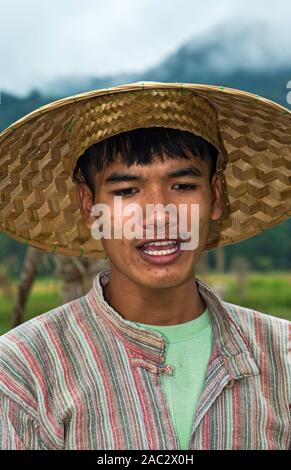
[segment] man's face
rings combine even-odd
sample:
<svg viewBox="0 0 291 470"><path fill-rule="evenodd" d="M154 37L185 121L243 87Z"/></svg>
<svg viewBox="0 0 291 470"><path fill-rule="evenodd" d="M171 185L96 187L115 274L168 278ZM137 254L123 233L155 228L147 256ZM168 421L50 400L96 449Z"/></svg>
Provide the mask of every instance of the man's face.
<svg viewBox="0 0 291 470"><path fill-rule="evenodd" d="M205 247L211 219L216 220L221 216L221 181L218 174L214 175L210 183L209 178L209 164L201 159L194 157L189 160L185 159L177 160L165 158L163 162L159 159L154 159L150 165L143 166L135 164L129 167L118 160L95 175L95 201L92 201L91 192L85 185L81 185L83 189L79 189L79 199L84 219L89 229L96 218L91 215L92 204L106 204L110 208L112 228L114 223L114 196L122 196L122 204L123 212L120 221L123 229L133 215L132 211L124 216L124 209L130 204L136 204L141 208L143 217L140 226L142 238L129 239L122 229L122 239L102 239L104 249L111 262L111 269L135 283L146 288L166 288L179 286L193 277L195 265ZM199 204L199 244L197 249L180 250L179 230L174 240L170 235L170 224L174 223L166 211L164 219L155 212L149 220L146 210L147 204L159 204L163 205L174 204L177 209L177 217L175 222L179 227L179 204L186 204L187 224L187 229L190 233L191 223L191 204ZM153 236L147 237L146 231L150 227L156 230L164 222L166 236L160 237L155 231ZM149 244L149 240L154 240L164 244Z"/></svg>

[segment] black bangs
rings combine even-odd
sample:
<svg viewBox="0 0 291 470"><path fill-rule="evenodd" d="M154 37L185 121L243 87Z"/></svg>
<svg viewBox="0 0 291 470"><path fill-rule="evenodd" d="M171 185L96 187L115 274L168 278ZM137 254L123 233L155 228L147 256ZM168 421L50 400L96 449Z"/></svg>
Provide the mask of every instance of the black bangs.
<svg viewBox="0 0 291 470"><path fill-rule="evenodd" d="M215 172L218 152L215 146L201 137L189 132L176 129L160 127L152 127L148 128L140 128L118 134L92 145L81 155L77 161L74 173L79 169L94 195L94 181L95 173L100 171L114 162L119 161L128 166L135 164L146 165L150 165L154 159L160 158L163 162L164 158L177 159L189 159L193 156L197 156L208 162L210 167L209 175L210 179Z"/></svg>

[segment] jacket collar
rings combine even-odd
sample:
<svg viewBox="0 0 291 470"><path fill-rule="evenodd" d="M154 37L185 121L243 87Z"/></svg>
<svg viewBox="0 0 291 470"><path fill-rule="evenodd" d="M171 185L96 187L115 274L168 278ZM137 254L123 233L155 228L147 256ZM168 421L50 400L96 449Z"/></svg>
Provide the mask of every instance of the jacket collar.
<svg viewBox="0 0 291 470"><path fill-rule="evenodd" d="M111 328L113 333L119 337L126 346L130 354L133 365L147 367L156 373L161 372L172 373L171 366L165 364L166 346L166 339L159 332L140 327L133 322L125 319L106 301L103 290L103 286L109 281L110 275L110 269L106 269L98 273L93 282L92 288L87 295L88 300L96 313L103 318L107 325ZM222 301L208 284L196 278L195 280L199 293L204 300L209 310L211 321L213 336L213 345L212 356L220 356L231 378L235 379L238 378L258 374L259 370L252 353L251 349L238 324L231 315Z"/></svg>

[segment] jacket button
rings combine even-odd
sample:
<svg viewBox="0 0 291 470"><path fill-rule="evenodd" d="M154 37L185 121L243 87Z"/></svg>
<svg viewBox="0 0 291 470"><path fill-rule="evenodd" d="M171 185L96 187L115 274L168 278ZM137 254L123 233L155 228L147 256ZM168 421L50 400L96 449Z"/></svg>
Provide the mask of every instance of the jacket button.
<svg viewBox="0 0 291 470"><path fill-rule="evenodd" d="M232 388L234 386L235 380L233 379L231 379L226 386L228 388Z"/></svg>

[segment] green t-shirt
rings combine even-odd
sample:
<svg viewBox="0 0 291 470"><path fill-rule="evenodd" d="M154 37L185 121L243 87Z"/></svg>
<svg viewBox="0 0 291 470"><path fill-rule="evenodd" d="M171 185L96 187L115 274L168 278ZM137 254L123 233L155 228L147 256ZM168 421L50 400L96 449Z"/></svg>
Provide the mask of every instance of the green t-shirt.
<svg viewBox="0 0 291 470"><path fill-rule="evenodd" d="M167 326L151 325L135 322L134 323L148 329L153 329L161 333L167 339L166 362L174 367L173 375L162 374L162 379L172 420L177 432L180 443L180 448L184 450L189 449L189 443L194 421L194 417L197 405L204 383L208 361L210 357L212 345L212 331L210 317L207 307L203 314L193 320L180 324Z"/></svg>

